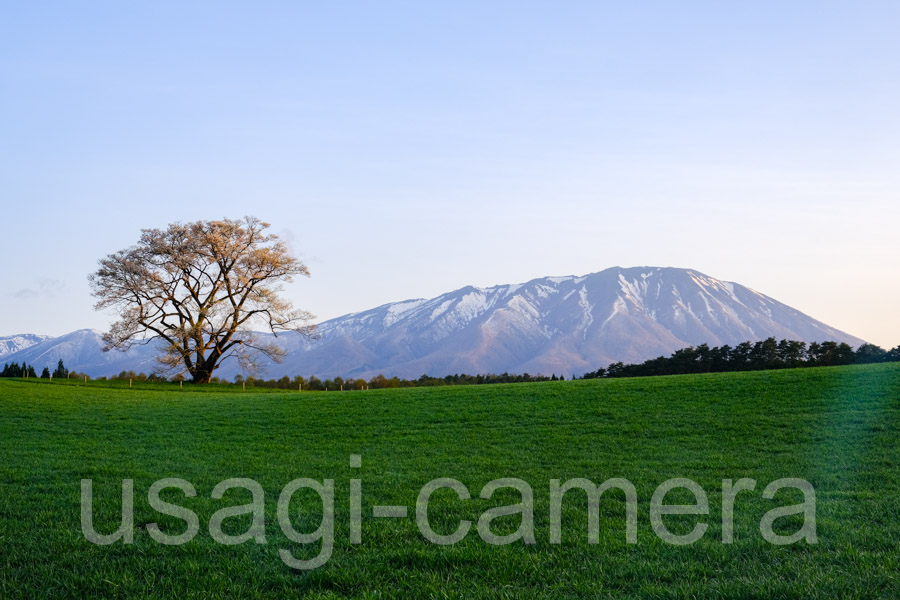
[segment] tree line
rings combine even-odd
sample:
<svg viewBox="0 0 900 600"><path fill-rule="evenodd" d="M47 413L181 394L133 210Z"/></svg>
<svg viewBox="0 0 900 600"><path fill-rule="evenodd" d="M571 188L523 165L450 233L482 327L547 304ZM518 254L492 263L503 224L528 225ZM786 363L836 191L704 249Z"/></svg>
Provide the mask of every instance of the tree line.
<svg viewBox="0 0 900 600"><path fill-rule="evenodd" d="M727 345L710 347L706 344L678 349L669 357L662 356L636 364L612 363L607 367L585 374L582 379L590 379L606 377L628 377L777 369L822 366L830 366L900 361L900 346L887 350L873 344L865 343L855 350L848 344L831 341L807 343L800 341L783 339L778 341L773 337L755 342L743 342L733 347Z"/></svg>
<svg viewBox="0 0 900 600"><path fill-rule="evenodd" d="M38 378L38 376L33 365L28 365L24 362L20 365L17 363L5 364L0 372L0 377ZM39 378L46 379L55 378L69 378L70 372L65 367L62 359L60 359L55 370L52 373L47 366L44 366Z"/></svg>
<svg viewBox="0 0 900 600"><path fill-rule="evenodd" d="M518 374L504 373L500 374L481 374L477 375L461 374L448 375L444 377L435 377L424 374L416 379L406 379L395 377L387 378L382 373L367 380L360 378L346 378L338 377L322 380L314 376L306 378L299 376L292 378L285 376L277 380L265 380L237 375L234 380L236 384L243 384L259 387L291 389L300 389L316 391L326 391L428 387L452 385L477 385L503 383L522 383L565 380L564 375L556 376L532 375L528 373ZM217 378L213 378L211 382L217 382Z"/></svg>
<svg viewBox="0 0 900 600"><path fill-rule="evenodd" d="M521 383L566 380L564 375L551 375L511 374L506 372L501 374L482 374L478 375L456 374L443 377L434 377L424 374L416 379L388 378L380 374L369 379L336 377L323 380L315 376L305 377L301 376L289 377L285 376L278 379L264 379L251 376L236 375L233 384L250 387L329 391L379 389L457 385L474 385L504 383ZM99 377L98 381L118 381L151 382L181 381L185 379L183 375L177 375L169 379L154 373L148 374L131 370L121 372L116 375ZM0 373L0 377L26 377L37 377L32 366L14 364L6 364ZM53 374L53 378L61 377L65 378L70 374L60 361L57 370ZM232 385L229 381L213 376L209 383ZM71 372L72 377L93 379L85 375Z"/></svg>

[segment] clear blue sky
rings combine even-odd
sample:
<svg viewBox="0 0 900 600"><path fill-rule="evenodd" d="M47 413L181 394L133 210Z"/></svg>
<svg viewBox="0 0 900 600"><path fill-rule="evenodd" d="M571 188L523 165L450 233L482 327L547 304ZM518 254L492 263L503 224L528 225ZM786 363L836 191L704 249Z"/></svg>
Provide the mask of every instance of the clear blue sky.
<svg viewBox="0 0 900 600"><path fill-rule="evenodd" d="M101 256L135 242L141 228L188 220L257 215L286 237L314 275L287 289L296 304L326 318L410 297L428 297L469 284L485 286L549 275L582 274L617 265L680 266L748 285L839 328L884 346L900 345L900 2L522 2L212 3L156 2L6 3L0 8L0 192L2 196L0 335L29 332L57 335L86 326L103 329L112 317L93 312L86 277Z"/></svg>

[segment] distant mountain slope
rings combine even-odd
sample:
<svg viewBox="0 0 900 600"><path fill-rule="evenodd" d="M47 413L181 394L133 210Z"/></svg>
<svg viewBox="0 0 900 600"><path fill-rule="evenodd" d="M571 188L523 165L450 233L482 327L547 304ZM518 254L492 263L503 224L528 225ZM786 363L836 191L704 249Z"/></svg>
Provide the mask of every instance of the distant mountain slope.
<svg viewBox="0 0 900 600"><path fill-rule="evenodd" d="M0 359L11 354L24 350L49 338L48 336L44 336L32 334L19 334L4 337L0 337Z"/></svg>
<svg viewBox="0 0 900 600"><path fill-rule="evenodd" d="M288 354L283 364L270 366L264 377L303 375L370 377L381 372L387 376L416 377L424 373L437 376L455 373L513 372L581 374L616 361L640 362L693 344L723 345L771 337L813 341L836 340L857 346L864 341L833 328L771 298L739 284L720 281L691 269L647 267L613 268L584 276L544 277L526 283L485 288L465 287L432 299L418 299L389 304L320 323L318 340L308 340L294 334L282 334L278 338ZM102 353L98 333L85 330L43 342L4 358L41 366L62 357L70 368L94 374L111 374L122 370L149 371L153 369L152 348L143 347L124 354L118 352ZM230 378L238 371L234 362L217 371L217 375Z"/></svg>
<svg viewBox="0 0 900 600"><path fill-rule="evenodd" d="M26 363L35 367L38 372L46 365L52 372L61 358L69 370L88 374L92 376L113 375L125 370L152 372L156 366L155 354L156 348L152 346L141 346L124 353L119 351L103 352L103 344L100 332L87 329L83 329L55 338L46 338L22 350L0 358L1 363Z"/></svg>

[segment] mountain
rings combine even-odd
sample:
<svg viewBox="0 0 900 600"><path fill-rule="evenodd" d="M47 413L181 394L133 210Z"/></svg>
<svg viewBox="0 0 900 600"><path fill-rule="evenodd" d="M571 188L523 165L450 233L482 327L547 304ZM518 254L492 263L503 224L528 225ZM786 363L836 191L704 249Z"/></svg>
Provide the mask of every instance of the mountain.
<svg viewBox="0 0 900 600"><path fill-rule="evenodd" d="M837 340L857 346L864 341L833 328L771 298L739 284L720 281L695 270L651 267L613 268L584 276L546 277L519 284L484 288L466 287L432 299L407 300L327 321L319 325L320 339L314 342L299 342L285 362L270 369L272 375L307 373L368 377L380 372L406 377L459 373L512 372L580 374L617 361L640 362L693 344L723 345L771 337L811 341Z"/></svg>
<svg viewBox="0 0 900 600"><path fill-rule="evenodd" d="M26 363L34 366L39 373L44 366L53 370L61 358L68 370L95 376L112 375L125 370L152 372L156 364L155 356L157 348L152 346L138 346L124 353L119 351L103 352L102 333L88 329L83 329L55 338L43 336L37 336L43 339L23 349L0 358L3 363Z"/></svg>
<svg viewBox="0 0 900 600"><path fill-rule="evenodd" d="M19 352L50 338L46 336L31 334L19 334L10 336L0 337L0 359L14 353Z"/></svg>
<svg viewBox="0 0 900 600"><path fill-rule="evenodd" d="M579 375L617 361L638 362L695 344L723 345L771 337L811 341L833 340L858 346L864 341L818 321L774 299L739 284L721 281L691 269L647 267L613 268L584 276L546 277L519 284L479 288L468 286L435 298L397 302L323 322L318 326L319 338L311 341L296 334L280 334L277 339L288 353L284 363L270 365L264 377L303 375L369 377L379 373L413 379L424 373L436 376L457 373L530 373ZM82 358L71 341L66 342L70 358L62 357L69 368L98 375L130 370L152 370L152 348L144 347L125 353L101 353L98 333L84 331L42 342L3 359L20 361L38 351L46 360L25 359L39 367L57 361L51 351L64 337L77 336L86 352ZM239 371L236 363L229 363L215 373L229 379Z"/></svg>

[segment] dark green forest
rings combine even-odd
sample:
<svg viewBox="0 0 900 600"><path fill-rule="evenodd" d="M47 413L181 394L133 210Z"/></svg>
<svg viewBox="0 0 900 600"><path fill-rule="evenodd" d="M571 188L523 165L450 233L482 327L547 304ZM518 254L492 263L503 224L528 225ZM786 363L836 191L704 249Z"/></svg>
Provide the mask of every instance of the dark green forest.
<svg viewBox="0 0 900 600"><path fill-rule="evenodd" d="M848 344L831 341L809 343L785 339L777 341L773 336L764 340L753 342L745 341L733 347L727 345L710 347L706 344L680 349L668 357L661 356L638 364L625 364L618 362L584 375L584 379L607 377L629 377L781 369L790 368L863 364L900 361L900 345L888 351L872 344L865 343L855 350Z"/></svg>

